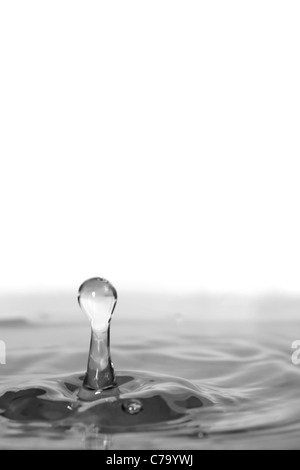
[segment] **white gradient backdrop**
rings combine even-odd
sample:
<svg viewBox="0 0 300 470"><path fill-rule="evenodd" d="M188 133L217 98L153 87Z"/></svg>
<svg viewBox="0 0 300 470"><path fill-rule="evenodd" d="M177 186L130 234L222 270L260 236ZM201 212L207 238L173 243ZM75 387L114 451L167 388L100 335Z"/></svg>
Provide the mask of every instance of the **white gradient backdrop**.
<svg viewBox="0 0 300 470"><path fill-rule="evenodd" d="M193 1L161 0L141 1L12 0L0 2L0 206L0 291L27 290L77 287L87 277L102 275L118 286L179 291L254 292L275 291L300 292L300 152L300 5L299 1Z"/></svg>

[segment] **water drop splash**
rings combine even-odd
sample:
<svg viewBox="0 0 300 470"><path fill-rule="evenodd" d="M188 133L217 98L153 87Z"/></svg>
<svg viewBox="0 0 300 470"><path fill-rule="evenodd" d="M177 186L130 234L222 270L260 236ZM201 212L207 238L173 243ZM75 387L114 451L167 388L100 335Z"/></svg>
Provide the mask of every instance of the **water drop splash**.
<svg viewBox="0 0 300 470"><path fill-rule="evenodd" d="M115 288L106 279L100 278L91 278L83 283L79 288L78 297L78 301L81 309L90 321L92 330L87 370L83 384L83 388L94 390L102 390L116 386L116 382L114 370L110 355L110 325L111 319L117 300L117 293Z"/></svg>
<svg viewBox="0 0 300 470"><path fill-rule="evenodd" d="M82 426L87 431L86 444L87 448L109 448L110 440L101 440L103 435L160 430L181 430L182 426L187 426L187 432L195 434L195 429L189 426L194 417L197 423L197 413L200 408L214 405L210 390L206 391L184 379L145 372L129 371L115 372L110 358L110 325L117 299L117 291L107 280L100 278L93 278L84 282L79 288L78 299L80 307L91 323L91 340L87 368L87 372L61 376L40 378L36 383L32 380L18 387L0 387L0 422L4 418L26 424L32 422L53 423L55 429L70 429ZM202 429L196 424L197 432Z"/></svg>

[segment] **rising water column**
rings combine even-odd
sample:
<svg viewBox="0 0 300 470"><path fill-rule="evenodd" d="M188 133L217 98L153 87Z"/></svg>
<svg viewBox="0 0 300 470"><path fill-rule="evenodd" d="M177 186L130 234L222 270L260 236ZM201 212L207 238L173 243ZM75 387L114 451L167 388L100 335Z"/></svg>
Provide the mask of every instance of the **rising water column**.
<svg viewBox="0 0 300 470"><path fill-rule="evenodd" d="M110 282L102 278L96 277L87 280L80 286L78 294L78 301L81 309L88 318L91 324L91 337L87 371L84 379L83 386L88 389L95 390L102 390L116 386L116 382L113 365L111 361L110 352L110 324L113 312L117 302L117 292Z"/></svg>

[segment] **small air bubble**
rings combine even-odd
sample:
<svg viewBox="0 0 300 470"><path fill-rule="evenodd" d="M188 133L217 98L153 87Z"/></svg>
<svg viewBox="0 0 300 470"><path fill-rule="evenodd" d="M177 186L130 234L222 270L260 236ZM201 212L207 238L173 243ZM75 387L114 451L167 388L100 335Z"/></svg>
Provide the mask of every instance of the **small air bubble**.
<svg viewBox="0 0 300 470"><path fill-rule="evenodd" d="M136 400L131 400L126 402L122 404L122 409L127 413L131 415L137 414L142 411L143 407L142 403L138 400L134 399Z"/></svg>

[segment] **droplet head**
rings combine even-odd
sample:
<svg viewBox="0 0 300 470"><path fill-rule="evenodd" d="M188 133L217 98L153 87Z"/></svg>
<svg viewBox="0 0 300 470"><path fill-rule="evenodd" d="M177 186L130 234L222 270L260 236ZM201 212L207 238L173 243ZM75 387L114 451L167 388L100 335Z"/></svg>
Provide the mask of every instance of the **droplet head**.
<svg viewBox="0 0 300 470"><path fill-rule="evenodd" d="M88 318L94 331L104 331L108 328L117 300L117 292L110 282L102 278L96 277L87 280L80 286L78 294L78 301L81 309Z"/></svg>

